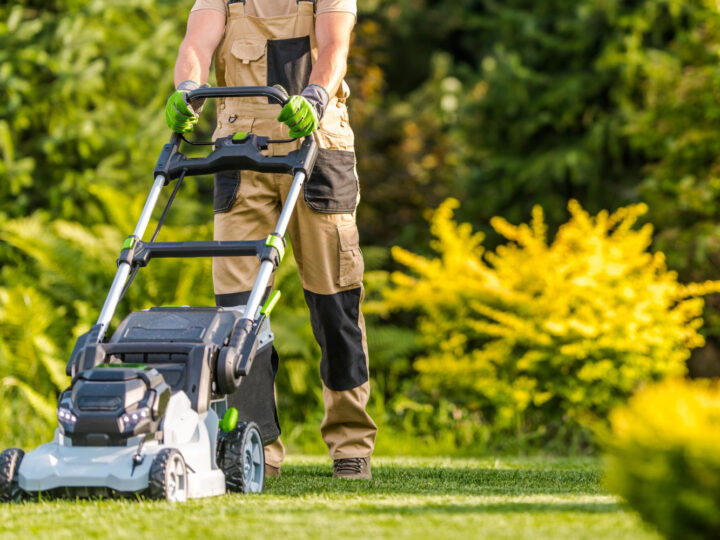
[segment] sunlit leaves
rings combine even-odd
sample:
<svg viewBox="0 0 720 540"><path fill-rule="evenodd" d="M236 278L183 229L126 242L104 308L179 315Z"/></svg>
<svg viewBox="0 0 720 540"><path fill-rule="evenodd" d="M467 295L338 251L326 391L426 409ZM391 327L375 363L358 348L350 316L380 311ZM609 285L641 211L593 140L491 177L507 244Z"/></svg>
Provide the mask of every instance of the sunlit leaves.
<svg viewBox="0 0 720 540"><path fill-rule="evenodd" d="M701 296L720 291L720 282L680 285L674 272L668 271L663 254L649 252L653 228L636 224L648 207L640 204L592 216L573 201L569 204L570 220L560 227L554 239L549 242L541 208L535 207L531 224L513 225L500 217L492 219L492 227L508 241L487 254L482 245L483 236L452 220L457 201L449 200L434 213L431 224L438 257L424 257L395 247L393 257L409 270L393 274L394 289L386 291L387 309L420 312L418 329L425 352L414 364L426 389L462 400L477 400L480 409L497 428L536 429L532 422L580 422L589 414L604 416L613 404L621 403L640 383L683 373L690 350L705 343L699 332L703 304Z"/></svg>

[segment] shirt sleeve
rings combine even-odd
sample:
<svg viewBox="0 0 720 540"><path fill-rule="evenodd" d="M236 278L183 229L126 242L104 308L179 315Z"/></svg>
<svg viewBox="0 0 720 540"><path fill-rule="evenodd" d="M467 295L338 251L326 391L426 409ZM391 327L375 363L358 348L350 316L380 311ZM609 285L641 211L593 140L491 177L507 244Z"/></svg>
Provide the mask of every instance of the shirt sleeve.
<svg viewBox="0 0 720 540"><path fill-rule="evenodd" d="M336 12L345 12L353 14L357 17L357 0L316 0L316 14L318 15L323 13ZM204 0L198 0L199 2Z"/></svg>
<svg viewBox="0 0 720 540"><path fill-rule="evenodd" d="M225 4L225 0L196 0L190 12L206 9L210 9L222 12L224 14L226 13Z"/></svg>

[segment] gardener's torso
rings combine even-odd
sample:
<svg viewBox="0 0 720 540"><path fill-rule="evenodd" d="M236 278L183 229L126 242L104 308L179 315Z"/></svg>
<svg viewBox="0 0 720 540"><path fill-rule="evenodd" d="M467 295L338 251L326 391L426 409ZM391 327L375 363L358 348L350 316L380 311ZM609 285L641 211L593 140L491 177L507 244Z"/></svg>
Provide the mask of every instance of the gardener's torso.
<svg viewBox="0 0 720 540"><path fill-rule="evenodd" d="M226 5L226 32L215 54L215 67L218 86L263 86L282 85L290 95L298 94L306 87L318 53L315 32L315 2L306 0L248 0L232 2ZM221 99L217 105L218 121L215 137L224 136L240 131L249 131L277 138L287 138L287 127L274 120L279 112L279 106L268 102L267 98ZM336 95L331 98L318 131L318 141L321 148L340 150L353 150L354 136L349 124L345 101L349 95L349 89L343 80Z"/></svg>

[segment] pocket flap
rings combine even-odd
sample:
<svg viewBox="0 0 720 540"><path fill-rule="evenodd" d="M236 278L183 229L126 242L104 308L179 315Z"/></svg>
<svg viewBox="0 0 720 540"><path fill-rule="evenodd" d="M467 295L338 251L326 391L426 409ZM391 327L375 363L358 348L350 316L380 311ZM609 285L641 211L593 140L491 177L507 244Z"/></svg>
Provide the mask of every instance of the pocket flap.
<svg viewBox="0 0 720 540"><path fill-rule="evenodd" d="M338 226L338 232L340 244L340 251L350 251L359 248L359 235L357 227L355 224L350 223L350 224Z"/></svg>
<svg viewBox="0 0 720 540"><path fill-rule="evenodd" d="M240 60L245 64L260 59L265 53L267 42L265 39L259 38L255 39L249 38L242 38L234 41L231 47L231 52L234 57Z"/></svg>

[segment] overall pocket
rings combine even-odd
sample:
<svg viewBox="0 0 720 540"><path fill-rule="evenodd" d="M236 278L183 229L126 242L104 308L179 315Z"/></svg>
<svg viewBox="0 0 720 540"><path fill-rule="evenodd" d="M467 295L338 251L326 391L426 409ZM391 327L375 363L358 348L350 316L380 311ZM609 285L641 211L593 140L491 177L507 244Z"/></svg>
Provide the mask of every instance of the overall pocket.
<svg viewBox="0 0 720 540"><path fill-rule="evenodd" d="M233 41L230 47L230 57L227 63L228 67L226 81L229 86L250 86L254 85L265 86L266 60L266 53L267 41L261 37L244 37ZM250 102L263 102L263 98L245 98Z"/></svg>
<svg viewBox="0 0 720 540"><path fill-rule="evenodd" d="M353 151L321 149L318 152L317 159L312 174L304 186L304 198L309 207L315 211L323 213L351 213L355 211L358 201L359 185L355 170L355 155Z"/></svg>
<svg viewBox="0 0 720 540"><path fill-rule="evenodd" d="M267 41L267 83L269 87L278 84L283 86L290 96L298 94L307 86L312 68L311 45L309 36L272 40Z"/></svg>
<svg viewBox="0 0 720 540"><path fill-rule="evenodd" d="M226 213L232 208L233 204L236 200L241 181L240 171L224 171L214 175L213 205L214 213Z"/></svg>
<svg viewBox="0 0 720 540"><path fill-rule="evenodd" d="M359 246L359 234L355 222L340 224L337 227L339 243L339 260L337 284L340 287L359 286L362 280L364 269L364 263L362 253Z"/></svg>

